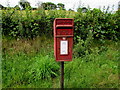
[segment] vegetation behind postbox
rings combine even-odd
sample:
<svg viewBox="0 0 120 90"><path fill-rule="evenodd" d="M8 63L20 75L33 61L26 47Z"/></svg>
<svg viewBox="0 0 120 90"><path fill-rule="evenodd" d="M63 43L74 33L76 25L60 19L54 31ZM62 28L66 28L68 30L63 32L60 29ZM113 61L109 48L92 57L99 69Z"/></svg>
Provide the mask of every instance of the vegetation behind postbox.
<svg viewBox="0 0 120 90"><path fill-rule="evenodd" d="M69 11L59 10L52 10L46 11L42 9L34 10L36 11L28 10L27 9L21 11L13 9L9 9L11 10L3 10L2 13L2 31L4 36L8 36L18 38L34 38L34 37L43 35L43 34L47 36L53 36L53 22L55 18L74 18L74 24L75 28L74 33L74 39L77 43L77 40L80 36L80 38L85 40L87 36L89 31L93 31L92 32L94 39L106 39L115 40L120 39L119 34L120 36L120 21L119 23L120 17L119 18L120 11L115 12L117 13L106 12L108 11L104 12L98 9L88 10L86 13Z"/></svg>

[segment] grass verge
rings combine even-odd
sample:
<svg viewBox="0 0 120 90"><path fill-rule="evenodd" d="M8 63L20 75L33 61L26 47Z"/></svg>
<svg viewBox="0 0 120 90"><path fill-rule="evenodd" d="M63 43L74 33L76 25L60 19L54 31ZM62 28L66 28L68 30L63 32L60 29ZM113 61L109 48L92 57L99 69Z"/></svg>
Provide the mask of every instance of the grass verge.
<svg viewBox="0 0 120 90"><path fill-rule="evenodd" d="M7 39L3 39L3 48L2 73L2 77L3 85L2 83L3 88L13 87L14 88L59 88L60 83L59 85L60 71L59 73L60 68L59 63L55 62L53 54L53 39L48 39L45 37L39 37L33 40L17 40L19 41L14 40L10 40L8 43ZM95 46L91 48L92 52L93 53L84 56L84 57L75 58L74 57L72 62L65 62L65 88L118 88L118 78L119 80L118 73L118 61L120 58L120 46L119 48L120 43L111 41L106 43L104 46L105 49L100 50L98 45L93 45Z"/></svg>

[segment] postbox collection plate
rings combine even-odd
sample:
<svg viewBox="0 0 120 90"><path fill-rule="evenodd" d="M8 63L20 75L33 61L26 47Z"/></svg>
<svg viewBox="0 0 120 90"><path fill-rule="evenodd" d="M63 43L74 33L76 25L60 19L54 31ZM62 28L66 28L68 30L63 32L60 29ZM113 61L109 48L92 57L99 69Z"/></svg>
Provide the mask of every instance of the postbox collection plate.
<svg viewBox="0 0 120 90"><path fill-rule="evenodd" d="M61 40L60 43L60 55L67 55L68 53L68 41L66 40Z"/></svg>
<svg viewBox="0 0 120 90"><path fill-rule="evenodd" d="M56 61L72 61L72 55L73 41L73 32L74 26L73 28L74 24L73 19L69 18L56 18L54 21L54 54Z"/></svg>

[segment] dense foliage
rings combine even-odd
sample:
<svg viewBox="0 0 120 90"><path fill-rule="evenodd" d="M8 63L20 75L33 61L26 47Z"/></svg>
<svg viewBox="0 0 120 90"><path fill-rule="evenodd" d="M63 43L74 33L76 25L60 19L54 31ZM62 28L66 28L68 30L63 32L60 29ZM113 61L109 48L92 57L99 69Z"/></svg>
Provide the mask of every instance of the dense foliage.
<svg viewBox="0 0 120 90"><path fill-rule="evenodd" d="M2 58L3 56L2 63L2 87L5 88L60 88L60 67L59 62L55 62L53 51L53 39L45 37L41 36L43 37L38 37L32 40L23 39L21 40L12 40L4 39L3 42L3 49ZM119 66L118 65L120 58L120 42L106 41L106 43L104 44L99 44L99 42L93 43L91 43L92 40L88 38L86 42L81 40L76 46L75 44L74 52L75 50L73 57L74 55L73 61L69 62L65 62L65 74L64 76L65 88L118 88L118 83L119 77L118 70ZM90 50L93 53L89 53Z"/></svg>
<svg viewBox="0 0 120 90"><path fill-rule="evenodd" d="M120 57L120 41L119 43L120 35L120 10L115 13L111 13L107 11L102 12L102 11L98 9L88 10L84 13L79 10L79 12L60 10L48 10L39 9L34 11L27 9L22 11L13 9L8 10L3 10L2 15L2 32L3 36L2 43L2 84L3 88L42 88L59 88L60 70L60 63L55 62L54 58L53 43L53 32L53 22L55 18L74 18L74 40L75 42L73 50L73 61L69 62L65 62L65 88L118 88L118 68L119 68L118 64Z"/></svg>
<svg viewBox="0 0 120 90"><path fill-rule="evenodd" d="M55 18L74 18L75 29L74 34L75 34L75 38L76 42L78 38L86 39L86 37L89 31L92 31L92 33L95 39L120 39L120 19L119 14L120 16L120 11L115 12L117 13L113 13L106 11L102 12L102 11L98 9L89 10L88 9L86 13L78 12L67 11L61 10L52 10L46 11L42 9L39 9L35 11L29 10L20 11L18 10L13 9L9 10L3 10L2 15L2 21L3 21L2 25L3 31L3 35L8 36L10 36L18 38L24 38L22 37L29 38L33 38L40 35L45 34L51 36L53 35L53 22Z"/></svg>
<svg viewBox="0 0 120 90"><path fill-rule="evenodd" d="M103 12L98 9L93 9L91 12L90 10L88 11L87 12L84 16L82 13L79 13L77 16L76 14L75 21L75 25L76 29L75 27L76 31L75 29L76 33L75 32L76 36L79 36L84 39L87 35L87 33L91 30L94 36L94 38L99 39L114 39L118 38L120 39L119 37L120 33L120 27L119 18L120 20L119 16L119 12L118 12L114 14L110 14L112 13L105 11L107 12Z"/></svg>

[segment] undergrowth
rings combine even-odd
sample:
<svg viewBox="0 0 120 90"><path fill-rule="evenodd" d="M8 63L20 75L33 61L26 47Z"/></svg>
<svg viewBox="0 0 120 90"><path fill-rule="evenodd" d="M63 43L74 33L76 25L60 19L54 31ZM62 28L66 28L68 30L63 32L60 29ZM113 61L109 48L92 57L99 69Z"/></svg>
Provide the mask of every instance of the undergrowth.
<svg viewBox="0 0 120 90"><path fill-rule="evenodd" d="M2 70L2 84L3 88L13 87L16 88L59 88L60 82L60 67L59 63L54 60L53 47L53 39L49 38L49 39L43 36L44 37L39 37L32 40L33 39L12 40L14 39L8 41L8 39L3 38L3 46L2 51L3 49ZM108 40L104 40L104 42L102 42L90 39L85 39L88 41L83 41L79 37L80 41L79 42L83 44L74 45L74 49L73 56L74 56L73 61L69 62L65 62L65 88L118 88L118 61L120 58L120 46L119 48L120 43L119 41L117 42ZM77 51L78 46L79 47L81 46L80 50ZM92 34L89 34L88 37L92 37Z"/></svg>

